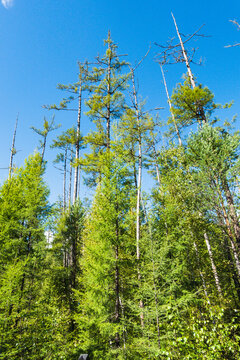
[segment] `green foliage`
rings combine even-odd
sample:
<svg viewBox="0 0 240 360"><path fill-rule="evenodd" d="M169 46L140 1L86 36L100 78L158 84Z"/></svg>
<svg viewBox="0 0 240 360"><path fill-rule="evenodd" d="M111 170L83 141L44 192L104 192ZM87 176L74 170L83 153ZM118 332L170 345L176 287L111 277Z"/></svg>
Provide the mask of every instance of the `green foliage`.
<svg viewBox="0 0 240 360"><path fill-rule="evenodd" d="M44 234L44 223L49 212L49 207L47 202L48 190L42 179L43 171L40 154L36 154L28 159L24 167L17 170L10 180L3 185L0 195L0 222L1 226L0 239L1 245L0 268L1 277L0 286L1 301L0 306L1 348L1 359L18 359L23 357L27 359L37 359L40 344L38 340L38 332L42 325L38 323L39 317L38 296L40 296L43 281L46 274L45 269L46 240Z"/></svg>
<svg viewBox="0 0 240 360"><path fill-rule="evenodd" d="M209 119L213 112L218 106L213 101L214 96L210 90L206 87L202 87L201 85L197 86L193 89L191 87L187 79L183 84L178 84L176 88L173 93L171 100L172 105L172 109L175 119L177 123L180 127L185 127L193 124L197 121L200 125L202 121L204 122ZM173 120L170 117L168 123L171 124ZM202 117L204 113L206 120Z"/></svg>
<svg viewBox="0 0 240 360"><path fill-rule="evenodd" d="M168 123L170 133L192 126L193 132L186 134L185 142L177 147L170 141L161 148L157 147L156 122L143 108L145 103L139 102L132 69L133 90L128 99L124 97L130 75L122 74L126 64L117 53L117 46L112 40L109 32L106 51L90 72L87 63L79 65L79 79L75 84L59 85L59 89L70 93L58 106L52 104L51 109L68 110L72 101L79 99L77 130L73 126L56 138L52 146L65 152L58 154L55 162L64 162L64 184L66 183L67 161L73 166L84 165L85 172L92 175L87 179L89 185L97 185L94 199L87 212L83 205L77 201L66 210L66 200L63 208L50 208L47 200L49 192L43 180L45 165L43 160L47 136L56 126L44 119L43 129L32 129L41 136L42 154L29 157L24 166L14 172L10 179L3 184L0 191L0 359L77 360L81 353L88 353L91 359L127 360L150 359L221 359L238 360L240 351L239 307L240 295L240 265L239 261L240 235L239 212L239 133L232 131L232 124L226 122L224 126L215 125L217 120L212 118L214 110L221 107L215 103L213 94L207 87L197 86L192 90L188 80L177 86L172 97L173 115ZM96 126L83 138L80 134L81 98L82 90L89 90L90 96L86 103L88 116ZM151 195L142 192L141 179L147 169L158 176ZM76 151L76 161L68 160L67 151L74 146ZM79 159L79 148L89 147L85 154ZM51 240L47 242L47 234Z"/></svg>

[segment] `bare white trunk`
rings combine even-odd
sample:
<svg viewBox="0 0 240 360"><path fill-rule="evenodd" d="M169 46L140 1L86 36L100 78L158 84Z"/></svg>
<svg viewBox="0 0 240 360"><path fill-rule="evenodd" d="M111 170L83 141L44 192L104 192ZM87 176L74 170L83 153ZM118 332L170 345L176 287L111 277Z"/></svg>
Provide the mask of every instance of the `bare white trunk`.
<svg viewBox="0 0 240 360"><path fill-rule="evenodd" d="M192 87L193 88L197 87L196 86L193 75L191 69L187 54L186 50L185 50L183 42L180 34L178 28L175 18L172 12L172 15L174 23L177 33L180 43L182 51L182 52L187 69L190 80Z"/></svg>
<svg viewBox="0 0 240 360"><path fill-rule="evenodd" d="M71 201L72 193L71 195L72 191L72 167L70 163L69 176L69 209L72 203ZM71 162L73 161L72 148L71 150Z"/></svg>
<svg viewBox="0 0 240 360"><path fill-rule="evenodd" d="M111 87L111 60L112 62L111 53L111 49L110 42L111 36L110 31L109 29L108 36L108 42L109 40L108 47L108 53L109 51L108 59L107 78L107 93L108 97L107 110L107 118L106 116L107 124L107 147L108 151L110 149L111 131L111 112L110 105Z"/></svg>
<svg viewBox="0 0 240 360"><path fill-rule="evenodd" d="M214 262L212 251L208 236L206 232L204 232L204 237L208 252L210 260L213 273L217 289L217 290L219 294L221 298L222 296L222 291L220 283L218 274L215 263Z"/></svg>
<svg viewBox="0 0 240 360"><path fill-rule="evenodd" d="M174 16L172 12L172 15L174 23L177 33L180 43L184 60L186 65L190 81L192 88L194 89L196 86L193 75L191 70L190 63L188 58L187 53L184 47L184 46L179 30ZM203 109L202 106L197 103L196 106L199 111L198 121L200 126L202 126L202 122L205 123L206 123L206 117Z"/></svg>
<svg viewBox="0 0 240 360"><path fill-rule="evenodd" d="M77 139L76 146L75 161L77 162L79 158L80 146L79 142L80 132L81 113L82 97L82 76L81 71L79 75L80 80L79 89L79 96L78 109L77 128ZM75 203L77 199L78 195L78 184L79 170L79 166L78 164L75 168L74 177L74 186L73 199L73 203Z"/></svg>
<svg viewBox="0 0 240 360"><path fill-rule="evenodd" d="M135 70L131 69L132 81L133 87L133 91L134 105L137 119L138 135L138 172L137 189L137 193L136 216L136 257L138 265L138 280L140 285L141 278L140 267L139 269L140 263L139 265L140 257L140 203L141 197L142 175L142 143L140 127L140 117L139 108L136 89L135 84L134 71ZM143 312L141 312L140 316L141 322L141 326L144 327L144 317ZM143 310L144 305L142 299L141 299L139 303L140 309Z"/></svg>
<svg viewBox="0 0 240 360"><path fill-rule="evenodd" d="M65 211L66 207L66 171L67 155L67 147L65 148L64 161L64 169L63 184L63 211Z"/></svg>
<svg viewBox="0 0 240 360"><path fill-rule="evenodd" d="M15 145L16 133L17 129L18 119L19 115L18 114L16 119L15 126L12 142L11 153L10 157L9 172L9 179L11 178L13 163L13 158L16 152Z"/></svg>
<svg viewBox="0 0 240 360"><path fill-rule="evenodd" d="M169 94L165 77L163 69L164 68L160 65L162 75L164 84L167 97L169 106L172 119L174 124L178 139L180 147L181 145L182 147L182 142L179 130L176 122L175 117L172 110L172 106Z"/></svg>

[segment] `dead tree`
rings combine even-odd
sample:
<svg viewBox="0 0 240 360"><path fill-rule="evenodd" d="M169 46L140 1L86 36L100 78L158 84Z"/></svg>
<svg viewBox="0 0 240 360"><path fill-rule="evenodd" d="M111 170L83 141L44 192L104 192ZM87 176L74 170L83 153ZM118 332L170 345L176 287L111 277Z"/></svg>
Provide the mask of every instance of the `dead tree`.
<svg viewBox="0 0 240 360"><path fill-rule="evenodd" d="M167 85L163 68L161 64L160 65L161 71L163 79L165 89L168 101L169 106L172 119L177 134L179 145L182 146L182 142L179 129L176 122L174 114L172 110L172 106L171 101L169 94Z"/></svg>
<svg viewBox="0 0 240 360"><path fill-rule="evenodd" d="M16 119L14 132L13 135L11 151L9 167L9 180L11 177L13 165L13 158L16 153L15 143L17 127L18 123L18 120L19 114L18 114Z"/></svg>
<svg viewBox="0 0 240 360"><path fill-rule="evenodd" d="M196 88L196 84L190 64L193 63L200 65L201 63L201 59L197 64L194 60L194 56L197 48L192 48L189 50L187 50L185 44L191 40L197 37L205 37L207 36L199 33L200 29L205 25L203 25L196 31L193 34L187 35L180 33L177 23L172 12L172 16L177 34L178 41L176 42L174 37L169 40L166 45L162 45L154 43L163 50L158 54L156 58L161 67L165 65L180 63L185 63L190 82L192 89ZM200 105L199 109L200 117L201 122L206 123L206 117L203 109ZM165 87L166 90L166 84Z"/></svg>

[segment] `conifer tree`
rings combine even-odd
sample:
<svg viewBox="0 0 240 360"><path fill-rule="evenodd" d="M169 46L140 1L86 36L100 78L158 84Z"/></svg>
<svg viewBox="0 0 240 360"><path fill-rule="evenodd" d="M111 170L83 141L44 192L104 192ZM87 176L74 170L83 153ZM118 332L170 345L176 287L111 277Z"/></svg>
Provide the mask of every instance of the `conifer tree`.
<svg viewBox="0 0 240 360"><path fill-rule="evenodd" d="M90 132L85 138L86 142L90 145L92 153L85 155L85 170L92 173L94 176L93 182L101 172L101 155L110 150L112 138L111 129L113 122L119 119L124 110L124 90L126 89L128 76L126 74L122 74L123 68L128 64L119 58L122 56L117 54L117 45L112 41L110 32L109 30L107 40L103 41L107 48L106 53L101 57L96 58L97 65L92 70L92 72L89 77L89 83L90 99L85 103L89 109L87 114L96 126L96 130Z"/></svg>
<svg viewBox="0 0 240 360"><path fill-rule="evenodd" d="M40 154L33 155L26 161L25 166L16 171L9 180L5 182L1 190L0 197L0 220L1 228L0 237L1 247L0 266L1 280L0 287L1 297L0 308L1 318L0 322L1 330L1 356L5 359L9 358L14 359L26 358L27 359L37 359L41 345L41 341L37 334L42 325L38 323L38 298L40 295L45 273L45 269L46 241L44 233L44 223L49 212L49 206L47 200L48 194L48 190L42 179L44 171Z"/></svg>

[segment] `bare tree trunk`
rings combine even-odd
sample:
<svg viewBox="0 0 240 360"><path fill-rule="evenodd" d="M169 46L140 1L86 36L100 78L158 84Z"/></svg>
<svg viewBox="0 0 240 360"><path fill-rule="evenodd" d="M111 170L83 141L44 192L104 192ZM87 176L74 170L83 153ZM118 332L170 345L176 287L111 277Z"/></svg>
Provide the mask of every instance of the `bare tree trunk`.
<svg viewBox="0 0 240 360"><path fill-rule="evenodd" d="M82 95L82 73L81 68L80 66L79 81L79 94L78 109L77 128L77 132L76 151L75 158L76 162L77 162L79 158L80 146L80 131L81 115ZM79 169L79 165L77 165L76 167L75 165L74 182L73 202L74 203L75 203L77 199L78 195L78 185Z"/></svg>
<svg viewBox="0 0 240 360"><path fill-rule="evenodd" d="M81 183L81 165L79 165L79 169L78 180L78 193L77 198L80 199L80 195Z"/></svg>
<svg viewBox="0 0 240 360"><path fill-rule="evenodd" d="M188 58L187 53L184 47L184 46L179 30L174 16L172 12L172 15L174 23L177 33L180 43L184 60L186 65L190 81L192 88L194 89L196 86L193 75L191 70L190 63ZM200 118L198 120L200 127L202 123L206 123L206 119L204 111L202 107L202 106L197 104L197 106L199 109L200 114Z"/></svg>
<svg viewBox="0 0 240 360"><path fill-rule="evenodd" d="M171 116L174 124L178 139L180 147L181 145L182 147L182 142L179 130L176 122L175 117L172 110L172 106L169 94L165 77L162 65L160 65L162 75L164 83L166 93L170 110Z"/></svg>
<svg viewBox="0 0 240 360"><path fill-rule="evenodd" d="M226 197L229 210L229 214L232 225L237 243L240 248L240 228L238 218L234 204L233 198L231 192L226 178L224 177L222 181L222 183L225 194Z"/></svg>
<svg viewBox="0 0 240 360"><path fill-rule="evenodd" d="M180 34L179 31L175 18L173 14L174 13L171 13L177 33L180 43L182 51L182 52L187 69L190 80L193 89L196 85L194 79L191 69L187 54L186 50L185 50L183 42Z"/></svg>
<svg viewBox="0 0 240 360"><path fill-rule="evenodd" d="M236 273L235 266L230 249L229 248L228 241L226 236L224 233L224 251L226 252L228 261L229 262L230 272L231 275L233 280L238 298L238 301L240 301L240 288L239 275Z"/></svg>
<svg viewBox="0 0 240 360"><path fill-rule="evenodd" d="M72 203L71 201L72 185L72 168L71 163L70 164L69 175L69 209ZM71 161L69 161L72 162L73 161L72 148L71 150Z"/></svg>
<svg viewBox="0 0 240 360"><path fill-rule="evenodd" d="M19 116L18 114L16 119L15 126L12 142L11 153L10 157L9 172L9 179L11 178L13 163L13 158L16 153L15 144L16 134L18 122L18 118Z"/></svg>
<svg viewBox="0 0 240 360"><path fill-rule="evenodd" d="M108 97L107 110L107 148L109 151L110 147L111 131L110 126L111 128L110 119L111 113L110 108L110 104L111 86L111 59L112 61L111 54L110 38L111 38L110 30L109 29L108 36L108 41L109 41L108 45L108 49L109 53L108 60L107 79L107 93Z"/></svg>
<svg viewBox="0 0 240 360"><path fill-rule="evenodd" d="M139 108L136 89L135 84L134 70L131 68L133 91L134 106L136 114L137 119L138 133L138 172L137 189L137 193L136 216L136 253L137 265L138 277L139 287L140 285L141 280L140 263L140 203L141 197L142 175L142 142L140 126L140 117ZM141 326L144 327L144 322L143 307L144 307L142 299L141 299L139 303L140 309L142 310L140 316L141 322Z"/></svg>
<svg viewBox="0 0 240 360"><path fill-rule="evenodd" d="M65 213L66 207L66 171L67 155L67 145L65 149L64 160L64 169L63 184L63 210Z"/></svg>
<svg viewBox="0 0 240 360"><path fill-rule="evenodd" d="M231 226L225 206L223 198L220 190L218 186L219 185L217 177L214 181L213 179L213 183L216 189L220 202L223 214L223 218L226 225L228 237L230 241L230 243L232 250L235 262L235 263L239 278L240 278L240 263L238 253L237 244L235 244L234 237Z"/></svg>
<svg viewBox="0 0 240 360"><path fill-rule="evenodd" d="M213 273L217 289L218 292L220 297L222 297L222 291L220 283L218 274L215 263L214 262L212 251L208 236L206 232L204 232L204 237L208 252L210 260Z"/></svg>

